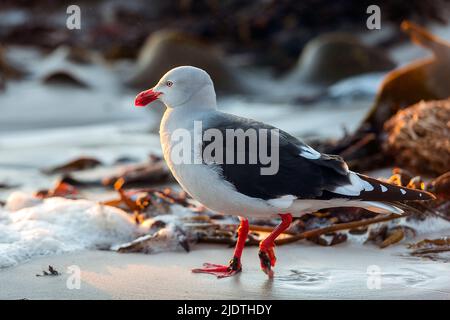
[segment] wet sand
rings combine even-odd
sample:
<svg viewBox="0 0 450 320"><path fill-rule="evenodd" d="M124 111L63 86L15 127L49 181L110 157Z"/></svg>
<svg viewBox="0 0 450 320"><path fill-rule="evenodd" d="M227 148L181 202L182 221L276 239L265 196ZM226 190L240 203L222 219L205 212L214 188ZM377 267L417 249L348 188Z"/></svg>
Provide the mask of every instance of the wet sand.
<svg viewBox="0 0 450 320"><path fill-rule="evenodd" d="M231 249L209 245L196 246L192 252L163 253L154 255L134 254L123 254L101 251L86 251L65 255L39 258L16 267L0 271L0 299L264 299L450 299L450 276L448 264L412 258L399 257L399 252L404 250L403 246L382 250L373 247L351 244L327 248L301 243L277 248L278 262L275 279L269 280L259 269L259 261L257 257L257 248L247 248L243 257L244 271L236 277L219 280L212 276L203 274L191 274L190 268L198 266L204 261L223 263L228 261ZM67 268L73 264L81 268L81 288L68 290L66 283L70 276L67 272ZM50 264L63 274L53 277L36 277ZM376 278L371 278L367 275L368 270ZM378 278L381 282L377 290Z"/></svg>

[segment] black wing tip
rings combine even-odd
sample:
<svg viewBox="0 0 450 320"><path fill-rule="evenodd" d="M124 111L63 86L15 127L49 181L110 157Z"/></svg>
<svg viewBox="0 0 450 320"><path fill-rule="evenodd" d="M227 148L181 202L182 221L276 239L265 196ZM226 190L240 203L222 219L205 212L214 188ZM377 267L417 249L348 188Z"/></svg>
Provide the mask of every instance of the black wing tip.
<svg viewBox="0 0 450 320"><path fill-rule="evenodd" d="M438 198L434 195L434 194L430 192L420 190L422 191L420 191L424 196L419 200L434 200Z"/></svg>
<svg viewBox="0 0 450 320"><path fill-rule="evenodd" d="M393 186L401 190L403 190L407 193L404 194L405 198L402 200L409 200L416 201L414 200L422 201L435 200L436 196L432 193L427 191L403 187L390 184L390 186Z"/></svg>
<svg viewBox="0 0 450 320"><path fill-rule="evenodd" d="M375 187L374 191L367 192L367 195L377 193L378 197L380 201L385 199L392 201L422 201L435 200L436 196L432 193L427 191L421 190L400 186L363 175L359 174L360 178L368 182ZM382 190L381 191L376 188L376 186L380 186Z"/></svg>
<svg viewBox="0 0 450 320"><path fill-rule="evenodd" d="M436 196L433 194L429 192L422 190L415 189L404 187L394 185L390 184L390 186L392 186L399 190L402 190L402 196L404 197L399 196L399 200L412 201L424 201L435 200ZM407 193L403 193L403 191L405 192Z"/></svg>

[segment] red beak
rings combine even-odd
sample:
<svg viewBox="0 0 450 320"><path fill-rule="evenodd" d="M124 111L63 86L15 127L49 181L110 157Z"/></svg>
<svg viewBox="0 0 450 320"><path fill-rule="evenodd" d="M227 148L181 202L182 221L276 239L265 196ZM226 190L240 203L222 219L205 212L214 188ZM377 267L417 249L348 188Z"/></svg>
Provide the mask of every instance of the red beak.
<svg viewBox="0 0 450 320"><path fill-rule="evenodd" d="M156 100L161 94L160 92L153 91L153 89L149 89L147 90L142 92L137 95L135 99L135 106L139 107L143 107Z"/></svg>

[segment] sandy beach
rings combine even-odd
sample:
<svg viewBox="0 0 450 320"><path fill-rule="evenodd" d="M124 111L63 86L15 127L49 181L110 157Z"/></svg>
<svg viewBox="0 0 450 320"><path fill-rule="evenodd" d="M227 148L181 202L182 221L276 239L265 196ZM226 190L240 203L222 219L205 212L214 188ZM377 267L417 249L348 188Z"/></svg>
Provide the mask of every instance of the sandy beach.
<svg viewBox="0 0 450 320"><path fill-rule="evenodd" d="M448 264L398 256L402 250L401 246L383 250L355 244L326 248L303 244L284 246L277 249L278 259L275 278L270 280L260 271L256 248L247 248L243 258L244 270L238 277L217 280L214 276L191 274L190 268L197 266L203 261L220 263L228 261L231 251L223 248L210 245L197 246L192 252L163 253L154 255L134 254L118 254L113 252L95 251L85 251L64 255L39 258L19 266L0 271L0 299L263 299L450 299L450 279ZM73 265L79 266L81 270L81 289L67 289L66 282L70 276L66 269ZM57 276L36 277L50 264L63 275ZM370 275L378 275L374 271L380 270L380 285L378 290Z"/></svg>

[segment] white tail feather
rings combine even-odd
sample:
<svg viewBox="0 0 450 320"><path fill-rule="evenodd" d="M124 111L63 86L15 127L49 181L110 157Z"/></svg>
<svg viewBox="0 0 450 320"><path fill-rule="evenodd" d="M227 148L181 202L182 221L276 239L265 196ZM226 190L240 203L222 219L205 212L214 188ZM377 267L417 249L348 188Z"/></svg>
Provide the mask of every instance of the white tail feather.
<svg viewBox="0 0 450 320"><path fill-rule="evenodd" d="M405 212L401 209L393 205L381 202L373 201L362 201L363 207L368 210L379 213L390 213L401 214Z"/></svg>

